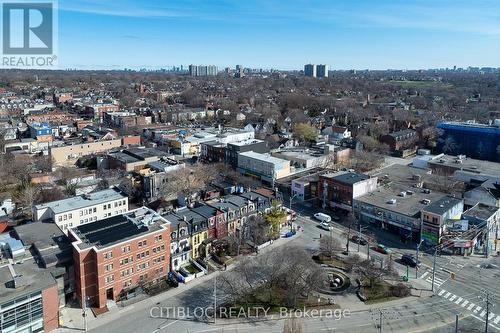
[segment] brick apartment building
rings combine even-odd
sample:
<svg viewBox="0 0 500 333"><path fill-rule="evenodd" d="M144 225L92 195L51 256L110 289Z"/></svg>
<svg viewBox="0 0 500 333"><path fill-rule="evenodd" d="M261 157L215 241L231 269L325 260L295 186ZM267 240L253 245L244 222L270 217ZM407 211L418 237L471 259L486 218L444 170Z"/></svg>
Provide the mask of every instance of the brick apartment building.
<svg viewBox="0 0 500 333"><path fill-rule="evenodd" d="M170 263L170 223L154 211L146 207L142 207L123 215L115 216L98 222L80 226L70 230L69 236L72 242L75 271L75 286L77 298L81 301L86 298L88 306L105 309L109 301L116 301L143 283L157 280L166 276L169 271Z"/></svg>
<svg viewBox="0 0 500 333"><path fill-rule="evenodd" d="M406 129L399 131L395 132L385 135L380 138L380 141L388 145L393 153L398 156L405 157L415 152L416 150L416 144L419 139L418 132L410 129Z"/></svg>

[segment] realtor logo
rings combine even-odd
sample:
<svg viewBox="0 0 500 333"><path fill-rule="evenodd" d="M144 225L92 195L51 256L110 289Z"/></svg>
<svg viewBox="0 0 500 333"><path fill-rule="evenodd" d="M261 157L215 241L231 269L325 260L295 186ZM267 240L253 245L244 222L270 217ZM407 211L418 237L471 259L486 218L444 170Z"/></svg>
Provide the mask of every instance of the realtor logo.
<svg viewBox="0 0 500 333"><path fill-rule="evenodd" d="M53 5L50 3L3 3L3 54L52 54L53 48Z"/></svg>
<svg viewBox="0 0 500 333"><path fill-rule="evenodd" d="M31 67L38 68L47 66L52 67L57 57L55 56L56 42L55 38L57 26L57 19L55 11L56 3L53 1L39 1L35 0L27 1L17 0L19 1L0 0L2 12L1 16L2 20L2 49L3 53L2 62L2 66L13 67Z"/></svg>

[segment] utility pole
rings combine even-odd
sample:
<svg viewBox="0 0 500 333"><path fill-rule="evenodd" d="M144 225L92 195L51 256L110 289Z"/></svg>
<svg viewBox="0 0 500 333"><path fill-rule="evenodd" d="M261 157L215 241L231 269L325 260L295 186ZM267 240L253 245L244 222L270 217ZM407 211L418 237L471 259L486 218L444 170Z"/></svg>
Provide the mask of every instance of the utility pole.
<svg viewBox="0 0 500 333"><path fill-rule="evenodd" d="M216 295L217 289L216 285L217 281L217 276L215 276L214 279L214 325L216 325L217 309L216 311L217 303L217 293Z"/></svg>
<svg viewBox="0 0 500 333"><path fill-rule="evenodd" d="M495 298L492 294L491 296L490 293L488 290L482 290L482 294L484 295L482 298L482 299L486 304L485 326L485 333L488 333L489 323L490 310L490 306L494 306L493 302Z"/></svg>
<svg viewBox="0 0 500 333"><path fill-rule="evenodd" d="M455 333L458 333L458 326L459 318L459 314L456 314L455 321Z"/></svg>
<svg viewBox="0 0 500 333"><path fill-rule="evenodd" d="M432 287L431 291L434 292L435 275L436 265L437 250L437 246L435 249L433 261L433 265L432 278Z"/></svg>
<svg viewBox="0 0 500 333"><path fill-rule="evenodd" d="M383 315L382 310L379 309L379 332L382 333L382 319Z"/></svg>

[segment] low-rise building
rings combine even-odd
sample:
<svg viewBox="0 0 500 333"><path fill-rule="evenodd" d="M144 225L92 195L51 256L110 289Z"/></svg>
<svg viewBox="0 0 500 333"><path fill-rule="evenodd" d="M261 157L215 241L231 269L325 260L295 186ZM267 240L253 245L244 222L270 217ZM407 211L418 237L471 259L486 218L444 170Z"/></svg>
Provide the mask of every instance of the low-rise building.
<svg viewBox="0 0 500 333"><path fill-rule="evenodd" d="M101 220L113 216L119 215L128 212L128 197L116 188L111 188L105 190L46 203L35 205L33 209L33 219L36 221L47 221L54 222L63 232L67 234L69 229L84 224Z"/></svg>
<svg viewBox="0 0 500 333"><path fill-rule="evenodd" d="M79 226L70 230L69 236L72 241L75 266L76 293L80 302L87 300L87 305L101 309L105 308L109 301L114 302L132 292L143 283L154 282L166 277L170 269L170 223L155 212L143 206L126 214L114 216L98 222Z"/></svg>
<svg viewBox="0 0 500 333"><path fill-rule="evenodd" d="M267 154L262 154L251 151L238 153L238 170L245 175L256 177L265 182L273 185L275 180L289 175L291 171L290 166L290 161L274 157Z"/></svg>
<svg viewBox="0 0 500 333"><path fill-rule="evenodd" d="M399 131L395 132L382 136L380 139L381 142L387 144L390 148L392 152L398 156L405 157L415 153L416 151L416 144L419 139L418 133L416 131L409 129Z"/></svg>
<svg viewBox="0 0 500 333"><path fill-rule="evenodd" d="M241 141L237 142L229 143L227 145L225 153L225 162L234 168L237 168L238 164L238 154L243 152L252 151L258 153L269 153L269 148L266 141L255 139L248 139L250 140Z"/></svg>
<svg viewBox="0 0 500 333"><path fill-rule="evenodd" d="M106 157L107 161L107 166L111 169L119 169L128 172L134 171L138 172L140 170L145 168L149 163L158 161L162 158L168 156L169 154L163 151L153 148L138 147L136 148L130 148L124 149L120 151L114 152L109 152Z"/></svg>
<svg viewBox="0 0 500 333"><path fill-rule="evenodd" d="M348 211L352 211L353 200L358 197L370 192L373 192L377 187L377 177L371 177L364 174L347 171L340 172L324 174L319 176L319 181L318 190L323 207L338 208Z"/></svg>
<svg viewBox="0 0 500 333"><path fill-rule="evenodd" d="M57 282L49 271L38 266L34 259L29 259L17 264L10 263L0 267L0 280L2 283L0 286L0 332L49 332L59 327L59 312L58 291Z"/></svg>
<svg viewBox="0 0 500 333"><path fill-rule="evenodd" d="M425 243L432 245L436 245L441 243L441 238L446 228L446 223L450 220L458 220L460 219L464 209L464 203L463 199L449 196L445 196L436 201L431 202L422 209L422 227L421 236Z"/></svg>
<svg viewBox="0 0 500 333"><path fill-rule="evenodd" d="M112 149L120 147L122 144L122 139L110 139L112 140L107 140L88 142L81 142L68 145L56 146L50 147L49 152L55 166L73 165L80 157L99 153L103 153L108 151Z"/></svg>

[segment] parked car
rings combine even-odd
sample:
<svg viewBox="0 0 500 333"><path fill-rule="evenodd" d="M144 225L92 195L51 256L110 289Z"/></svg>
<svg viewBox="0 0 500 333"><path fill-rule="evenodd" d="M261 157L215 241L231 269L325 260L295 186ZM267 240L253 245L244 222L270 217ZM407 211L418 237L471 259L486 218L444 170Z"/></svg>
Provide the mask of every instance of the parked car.
<svg viewBox="0 0 500 333"><path fill-rule="evenodd" d="M329 215L322 213L317 213L313 216L318 220L322 222L327 222L327 223L332 221L332 219Z"/></svg>
<svg viewBox="0 0 500 333"><path fill-rule="evenodd" d="M390 254L392 252L389 248L382 244L377 244L376 246L372 247L373 250L382 254Z"/></svg>
<svg viewBox="0 0 500 333"><path fill-rule="evenodd" d="M169 272L167 278L167 283L172 287L177 288L179 285L179 283L176 278L172 272Z"/></svg>
<svg viewBox="0 0 500 333"><path fill-rule="evenodd" d="M367 240L362 237L358 236L359 235L355 235L351 237L351 239L352 241L361 245L366 245L368 243Z"/></svg>
<svg viewBox="0 0 500 333"><path fill-rule="evenodd" d="M402 263L406 265L411 267L415 267L420 266L420 262L417 262L417 259L411 255L402 255L401 260Z"/></svg>
<svg viewBox="0 0 500 333"><path fill-rule="evenodd" d="M321 222L319 226L321 228L328 231L332 230L332 226L327 222Z"/></svg>

